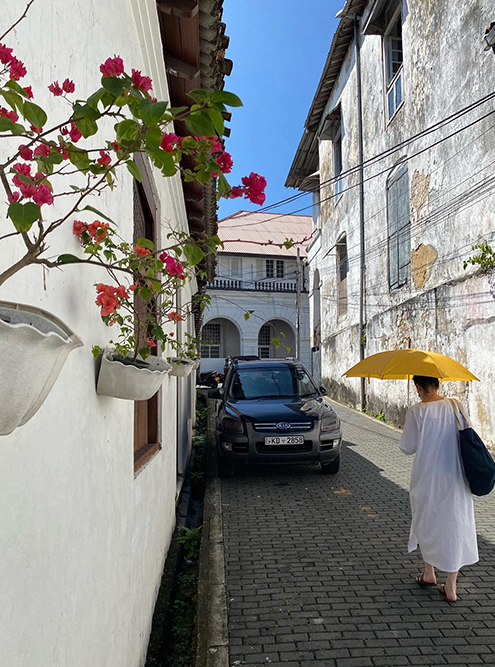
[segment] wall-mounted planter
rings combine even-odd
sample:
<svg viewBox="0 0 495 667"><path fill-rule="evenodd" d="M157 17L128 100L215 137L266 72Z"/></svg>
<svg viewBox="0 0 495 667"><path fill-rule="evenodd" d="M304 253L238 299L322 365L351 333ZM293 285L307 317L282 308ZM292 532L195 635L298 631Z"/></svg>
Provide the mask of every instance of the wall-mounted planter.
<svg viewBox="0 0 495 667"><path fill-rule="evenodd" d="M97 384L97 394L128 400L146 400L152 397L159 389L165 376L169 371L171 367L164 359L152 356L145 361L137 359L135 363L131 360L114 357L112 350L106 350L102 355Z"/></svg>
<svg viewBox="0 0 495 667"><path fill-rule="evenodd" d="M194 366L194 361L190 359L182 359L172 358L170 361L172 366L170 371L170 375L180 377L185 377L189 375L192 371Z"/></svg>
<svg viewBox="0 0 495 667"><path fill-rule="evenodd" d="M70 351L83 345L82 341L60 320L44 310L30 306L0 301L0 435L7 435L30 420L42 405L52 388L63 366Z"/></svg>

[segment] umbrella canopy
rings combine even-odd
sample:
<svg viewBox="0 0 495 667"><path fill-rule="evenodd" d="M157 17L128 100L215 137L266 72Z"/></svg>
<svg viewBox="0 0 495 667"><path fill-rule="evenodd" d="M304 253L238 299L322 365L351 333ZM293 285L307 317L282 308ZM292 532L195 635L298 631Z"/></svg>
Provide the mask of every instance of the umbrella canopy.
<svg viewBox="0 0 495 667"><path fill-rule="evenodd" d="M405 349L387 351L371 355L358 363L343 374L348 377L363 377L385 379L409 379L416 375L435 377L442 381L460 380L465 381L480 380L466 368L458 362L448 356L428 351Z"/></svg>

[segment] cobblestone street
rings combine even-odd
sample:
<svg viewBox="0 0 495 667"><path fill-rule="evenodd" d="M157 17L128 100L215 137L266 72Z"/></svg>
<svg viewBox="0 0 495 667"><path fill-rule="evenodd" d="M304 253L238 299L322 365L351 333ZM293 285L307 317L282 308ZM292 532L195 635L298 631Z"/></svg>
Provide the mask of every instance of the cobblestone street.
<svg viewBox="0 0 495 667"><path fill-rule="evenodd" d="M230 665L305 667L311 665L350 667L453 664L458 665L495 664L495 494L475 501L481 563L462 570L458 582L458 603L446 603L435 588L422 589L413 581L421 566L420 550L407 555L410 514L407 489L412 459L398 451L399 432L354 411L334 405L343 421L344 447L341 471L335 476L322 474L318 466L251 467L238 470L233 478L222 481L223 523L227 580Z"/></svg>

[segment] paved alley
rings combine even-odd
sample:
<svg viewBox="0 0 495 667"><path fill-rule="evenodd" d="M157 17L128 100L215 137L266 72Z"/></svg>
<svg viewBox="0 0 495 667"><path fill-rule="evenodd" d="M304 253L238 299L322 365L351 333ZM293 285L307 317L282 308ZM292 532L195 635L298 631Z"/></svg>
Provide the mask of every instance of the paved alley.
<svg viewBox="0 0 495 667"><path fill-rule="evenodd" d="M345 445L341 470L337 476L323 475L318 466L250 467L237 471L234 478L221 481L227 581L230 665L304 667L313 665L344 667L419 665L458 665L495 664L495 495L476 500L480 555L480 564L462 570L458 582L458 602L451 605L445 602L435 588L421 590L413 580L421 567L420 553L406 554L410 515L407 487L412 460L398 451L399 432L346 408L334 405L342 419Z"/></svg>

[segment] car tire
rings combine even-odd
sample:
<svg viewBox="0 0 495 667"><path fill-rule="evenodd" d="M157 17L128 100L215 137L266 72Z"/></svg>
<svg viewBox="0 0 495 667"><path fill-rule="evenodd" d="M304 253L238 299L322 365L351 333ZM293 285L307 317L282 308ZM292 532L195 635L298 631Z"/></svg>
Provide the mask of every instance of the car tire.
<svg viewBox="0 0 495 667"><path fill-rule="evenodd" d="M226 461L224 457L218 457L218 476L221 478L231 478L233 475L233 464L228 461Z"/></svg>
<svg viewBox="0 0 495 667"><path fill-rule="evenodd" d="M326 463L321 463L321 469L322 473L327 474L335 474L339 472L341 455L339 454L333 461Z"/></svg>

